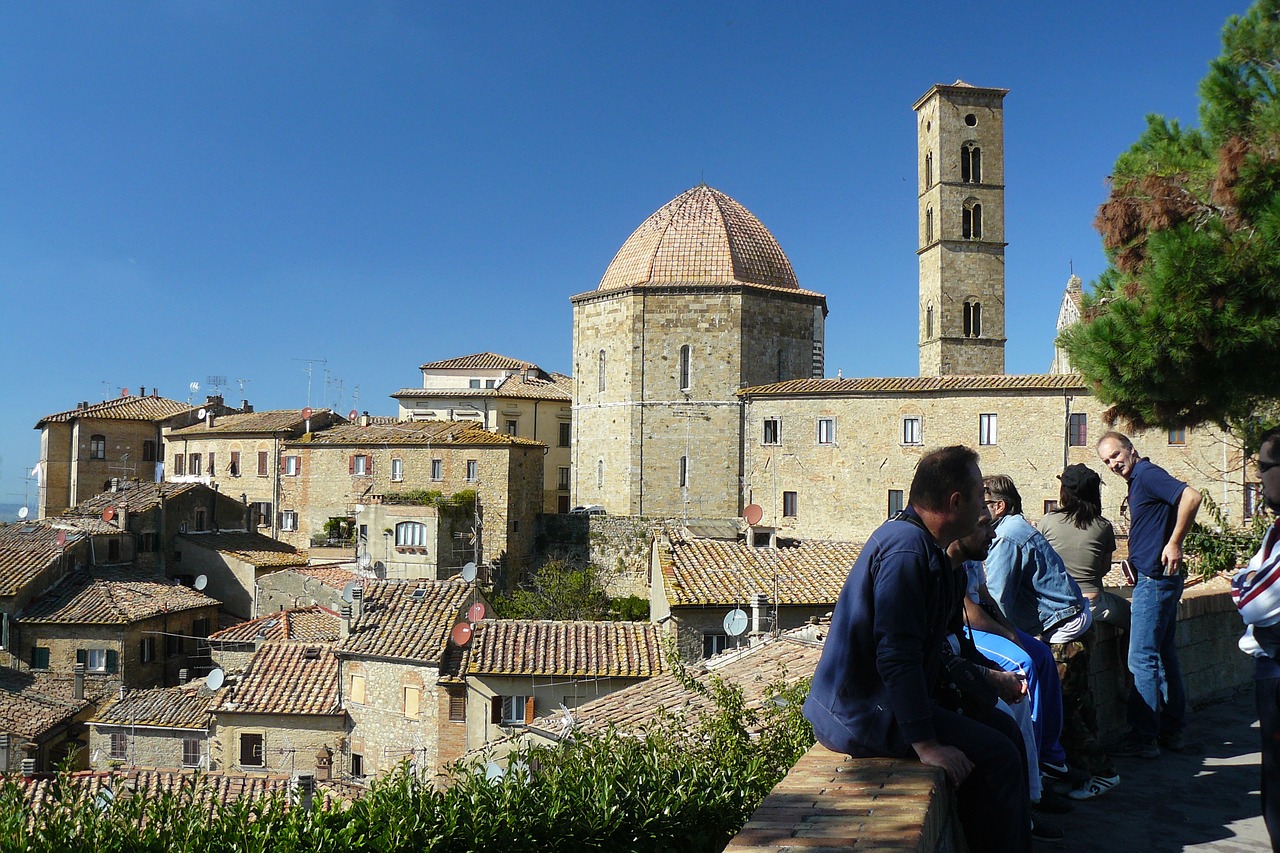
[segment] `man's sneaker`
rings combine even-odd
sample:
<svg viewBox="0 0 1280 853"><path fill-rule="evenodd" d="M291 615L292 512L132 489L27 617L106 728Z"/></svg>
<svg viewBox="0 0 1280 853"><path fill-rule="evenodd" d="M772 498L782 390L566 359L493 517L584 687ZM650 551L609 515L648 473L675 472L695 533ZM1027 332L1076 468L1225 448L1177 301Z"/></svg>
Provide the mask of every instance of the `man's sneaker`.
<svg viewBox="0 0 1280 853"><path fill-rule="evenodd" d="M1160 751L1154 739L1143 738L1131 732L1125 736L1118 742L1107 748L1108 755L1119 757L1139 757L1149 759L1160 757Z"/></svg>
<svg viewBox="0 0 1280 853"><path fill-rule="evenodd" d="M1172 732L1162 733L1158 738L1159 746L1174 752L1179 752L1186 748L1185 735L1183 730L1177 730Z"/></svg>
<svg viewBox="0 0 1280 853"><path fill-rule="evenodd" d="M1066 763L1053 763L1041 760L1039 767L1042 776L1052 783L1068 783L1068 789L1074 788L1085 783L1090 778L1090 774L1085 771L1070 766Z"/></svg>
<svg viewBox="0 0 1280 853"><path fill-rule="evenodd" d="M1061 829L1045 822L1044 819L1033 814L1031 834L1033 839L1047 842L1060 843L1064 840L1064 834Z"/></svg>
<svg viewBox="0 0 1280 853"><path fill-rule="evenodd" d="M1045 788L1039 801L1032 802L1032 810L1047 814L1064 814L1073 810L1072 803L1064 797Z"/></svg>
<svg viewBox="0 0 1280 853"><path fill-rule="evenodd" d="M1100 796L1118 785L1120 781L1120 775L1094 776L1084 785L1069 792L1068 796L1075 800L1086 800Z"/></svg>

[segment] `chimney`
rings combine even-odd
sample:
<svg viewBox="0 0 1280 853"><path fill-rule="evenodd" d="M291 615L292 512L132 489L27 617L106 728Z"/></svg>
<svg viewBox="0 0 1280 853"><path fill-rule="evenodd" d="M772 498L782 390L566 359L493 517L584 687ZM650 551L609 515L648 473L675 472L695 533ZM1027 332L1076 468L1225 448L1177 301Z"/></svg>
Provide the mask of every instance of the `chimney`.
<svg viewBox="0 0 1280 853"><path fill-rule="evenodd" d="M328 746L323 746L316 752L316 770L314 778L318 781L329 781L331 777L332 757L332 751Z"/></svg>
<svg viewBox="0 0 1280 853"><path fill-rule="evenodd" d="M126 697L126 689L125 684L121 683L118 690L118 698L122 700Z"/></svg>
<svg viewBox="0 0 1280 853"><path fill-rule="evenodd" d="M139 397L147 397L145 386L140 384L139 389Z"/></svg>
<svg viewBox="0 0 1280 853"><path fill-rule="evenodd" d="M74 668L73 681L73 698L77 700L84 700L85 696L85 682L86 664L82 663L77 663ZM0 762L1 768L4 762Z"/></svg>
<svg viewBox="0 0 1280 853"><path fill-rule="evenodd" d="M189 670L186 668L181 668L178 672L178 684L182 685L187 683L189 679Z"/></svg>
<svg viewBox="0 0 1280 853"><path fill-rule="evenodd" d="M368 412L364 411L361 415L359 419L359 425L363 427L369 426L371 422L371 419Z"/></svg>
<svg viewBox="0 0 1280 853"><path fill-rule="evenodd" d="M214 419L215 415L213 410L211 408L206 410L206 417L205 422L206 428L211 428L214 424Z"/></svg>
<svg viewBox="0 0 1280 853"><path fill-rule="evenodd" d="M340 638L346 638L350 636L352 624L352 605L344 603L341 607L340 612Z"/></svg>
<svg viewBox="0 0 1280 853"><path fill-rule="evenodd" d="M77 407L78 409L83 410L88 408L88 401L81 401Z"/></svg>
<svg viewBox="0 0 1280 853"><path fill-rule="evenodd" d="M363 588L357 585L352 591L352 603L351 608L353 621L357 621L361 618L363 611Z"/></svg>
<svg viewBox="0 0 1280 853"><path fill-rule="evenodd" d="M763 625L769 603L767 595L763 593L756 593L751 597L752 633L758 636L764 633Z"/></svg>
<svg viewBox="0 0 1280 853"><path fill-rule="evenodd" d="M118 506L117 520L118 528L123 532L128 532L129 508L126 501Z"/></svg>
<svg viewBox="0 0 1280 853"><path fill-rule="evenodd" d="M242 400L241 413L247 414L253 412L253 408L247 399Z"/></svg>
<svg viewBox="0 0 1280 853"><path fill-rule="evenodd" d="M298 774L296 781L296 786L299 805L304 810L310 810L312 807L314 795L316 787L316 776L312 774Z"/></svg>

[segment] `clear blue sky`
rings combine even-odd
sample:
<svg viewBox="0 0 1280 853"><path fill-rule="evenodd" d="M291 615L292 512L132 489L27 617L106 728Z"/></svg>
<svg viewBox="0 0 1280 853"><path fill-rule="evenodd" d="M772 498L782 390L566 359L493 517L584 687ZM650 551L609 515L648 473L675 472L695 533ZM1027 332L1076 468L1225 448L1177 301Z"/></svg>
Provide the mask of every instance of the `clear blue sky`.
<svg viewBox="0 0 1280 853"><path fill-rule="evenodd" d="M937 81L1006 88L1008 372L1042 372L1049 366L1056 315L1070 260L1087 283L1104 267L1099 241L1090 224L1114 159L1139 135L1149 111L1196 122L1197 84L1218 53L1224 19L1247 8L1244 0L1043 3L343 3L175 2L0 3L0 277L6 321L0 343L0 504L23 501L23 473L38 460L39 417L144 385L185 401L189 382L225 375L228 399L239 399L238 377L257 409L301 407L307 403L306 359L325 359L333 384L324 396L324 365L316 365L310 403L358 408L393 415L395 389L419 384L422 362L488 349L570 372L571 295L593 288L621 243L653 210L703 180L739 200L769 227L789 255L802 286L828 296L827 375L874 376L916 374L915 139L911 103Z"/></svg>

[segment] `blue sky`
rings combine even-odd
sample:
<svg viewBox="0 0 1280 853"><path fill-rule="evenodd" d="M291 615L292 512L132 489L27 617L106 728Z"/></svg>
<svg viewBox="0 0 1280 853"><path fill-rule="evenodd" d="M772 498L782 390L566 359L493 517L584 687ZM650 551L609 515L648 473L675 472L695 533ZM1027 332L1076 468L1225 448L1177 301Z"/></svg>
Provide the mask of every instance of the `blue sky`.
<svg viewBox="0 0 1280 853"><path fill-rule="evenodd" d="M39 459L39 417L144 386L185 401L190 382L225 375L229 400L246 396L258 409L304 407L308 398L307 359L316 359L310 403L394 415L394 390L419 384L422 362L488 349L570 372L571 295L593 288L625 237L659 206L703 180L740 201L769 227L789 255L802 286L828 296L827 375L916 374L915 140L911 103L937 81L1010 88L1006 103L1008 372L1044 372L1069 262L1088 283L1104 268L1099 239L1090 224L1112 165L1153 111L1195 123L1198 83L1220 49L1220 28L1245 2L918 3L343 3L339 2L0 3L0 273L7 319L0 341L0 505L24 500L23 473Z"/></svg>

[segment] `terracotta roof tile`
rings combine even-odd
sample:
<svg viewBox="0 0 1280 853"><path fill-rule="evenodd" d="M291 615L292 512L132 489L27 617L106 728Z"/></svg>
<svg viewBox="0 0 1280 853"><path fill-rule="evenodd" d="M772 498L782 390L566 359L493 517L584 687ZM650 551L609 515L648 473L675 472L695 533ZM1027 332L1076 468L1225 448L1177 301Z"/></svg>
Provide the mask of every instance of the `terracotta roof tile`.
<svg viewBox="0 0 1280 853"><path fill-rule="evenodd" d="M470 658L467 671L472 674L519 675L650 677L668 669L658 627L649 623L615 622L505 620L483 620L476 624L470 647Z"/></svg>
<svg viewBox="0 0 1280 853"><path fill-rule="evenodd" d="M570 402L572 398L572 377L553 372L550 379L526 378L520 374L512 374L494 388L475 389L471 388L405 388L389 396L395 399L414 399L482 397L520 399L554 400Z"/></svg>
<svg viewBox="0 0 1280 853"><path fill-rule="evenodd" d="M969 391L977 392L1031 390L1072 391L1083 392L1086 388L1079 374L1034 374L1030 375L967 375L908 377L793 380L767 385L741 389L737 395L746 397L765 396L822 396L892 394Z"/></svg>
<svg viewBox="0 0 1280 853"><path fill-rule="evenodd" d="M278 774L203 772L168 770L129 770L125 771L82 771L66 775L49 773L30 778L19 778L31 814L38 814L67 801L93 802L108 790L116 797L143 797L169 793L179 796L181 803L193 804L179 807L210 809L216 804L229 804L240 800L289 795L293 788L290 776ZM317 786L317 800L336 805L347 802L351 796L321 781Z"/></svg>
<svg viewBox="0 0 1280 853"><path fill-rule="evenodd" d="M482 369L515 370L538 369L537 365L531 362L504 356L489 352L484 352L442 360L421 365L420 370L445 369Z"/></svg>
<svg viewBox="0 0 1280 853"><path fill-rule="evenodd" d="M439 664L446 647L451 629L471 599L472 589L470 584L455 579L442 581L427 580L411 581L369 581L365 583L362 614L352 627L351 634L337 648L342 657L355 656L381 657Z"/></svg>
<svg viewBox="0 0 1280 853"><path fill-rule="evenodd" d="M156 575L130 568L95 568L72 571L53 588L30 605L17 619L21 623L125 624L165 613L207 607L218 607L218 601L202 593Z"/></svg>
<svg viewBox="0 0 1280 853"><path fill-rule="evenodd" d="M343 714L338 697L338 662L330 645L304 642L284 641L264 643L253 656L249 671L233 686L222 691L213 709L217 713L237 713L335 715Z"/></svg>
<svg viewBox="0 0 1280 853"><path fill-rule="evenodd" d="M0 730L38 743L55 728L68 721L88 705L87 701L58 696L41 691L37 682L27 674L6 667L0 669Z"/></svg>
<svg viewBox="0 0 1280 853"><path fill-rule="evenodd" d="M99 711L89 722L104 725L128 725L207 730L209 726L209 716L214 694L206 688L183 687L128 690L123 698L117 698Z"/></svg>
<svg viewBox="0 0 1280 853"><path fill-rule="evenodd" d="M312 605L267 614L238 624L210 635L209 641L215 643L242 643L258 641L260 631L262 641L295 640L323 643L335 643L340 638L340 618L338 613L318 605Z"/></svg>
<svg viewBox="0 0 1280 853"><path fill-rule="evenodd" d="M349 583L358 579L356 573L348 567L351 563L328 563L296 567L290 567L287 571L314 578L322 582L325 586L335 589L341 590Z"/></svg>
<svg viewBox="0 0 1280 853"><path fill-rule="evenodd" d="M216 416L211 427L202 422L192 426L174 430L169 433L170 437L191 438L203 435L300 433L305 429L306 421L300 409L289 409L224 415ZM345 422L344 418L329 409L317 409L312 412L312 429L332 422Z"/></svg>
<svg viewBox="0 0 1280 853"><path fill-rule="evenodd" d="M754 593L764 593L781 605L833 605L862 546L855 543L820 541L803 541L794 546L777 548L753 548L742 542L687 538L669 530L659 542L659 557L668 600L672 606L690 605L721 606L745 603Z"/></svg>
<svg viewBox="0 0 1280 853"><path fill-rule="evenodd" d="M38 430L48 423L67 422L77 418L95 418L144 421L161 421L176 415L191 411L194 407L187 403L156 396L126 396L112 399L90 405L84 408L78 408L45 416L35 425Z"/></svg>
<svg viewBox="0 0 1280 853"><path fill-rule="evenodd" d="M494 432L468 422L444 421L405 421L364 426L351 423L340 425L320 433L312 433L309 440L296 439L285 443L289 447L312 446L404 446L444 444L454 446L492 445L543 446L542 442Z"/></svg>
<svg viewBox="0 0 1280 853"><path fill-rule="evenodd" d="M44 570L51 566L65 549L57 544L59 528L46 522L23 522L0 526L0 596L12 596ZM85 533L72 531L67 534L66 541L68 547L84 538Z"/></svg>
<svg viewBox="0 0 1280 853"><path fill-rule="evenodd" d="M257 532L230 531L215 533L193 533L181 534L180 538L210 549L257 567L286 567L306 565L308 557L293 546Z"/></svg>
<svg viewBox="0 0 1280 853"><path fill-rule="evenodd" d="M84 517L101 516L102 512L109 507L128 506L131 512L145 512L159 505L161 499L170 500L191 490L209 487L196 483L189 483L122 481L120 490L115 492L108 491L96 494L63 513L58 519L70 519Z"/></svg>

